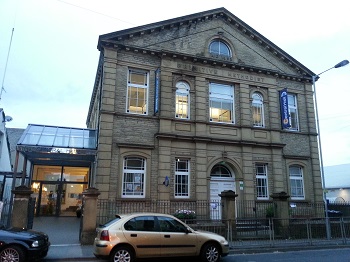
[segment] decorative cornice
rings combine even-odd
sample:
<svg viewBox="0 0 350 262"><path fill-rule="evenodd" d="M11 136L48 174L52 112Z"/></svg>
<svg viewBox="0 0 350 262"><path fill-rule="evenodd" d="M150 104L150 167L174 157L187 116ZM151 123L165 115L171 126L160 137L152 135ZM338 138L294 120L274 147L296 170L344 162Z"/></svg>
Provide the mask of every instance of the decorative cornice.
<svg viewBox="0 0 350 262"><path fill-rule="evenodd" d="M286 145L282 143L267 143L252 141L245 140L241 140L237 141L238 140L220 139L211 137L191 136L178 135L165 133L158 133L154 136L159 139L178 140L183 140L195 142L216 143L220 144L233 145L244 146L259 147L282 148Z"/></svg>
<svg viewBox="0 0 350 262"><path fill-rule="evenodd" d="M114 48L116 49L134 53L141 53L145 55L155 56L160 58L164 57L168 57L170 59L176 59L180 60L209 66L213 66L236 70L245 71L250 73L263 74L276 77L277 78L295 81L311 83L311 79L304 74L300 74L299 76L287 74L283 72L275 70L251 66L244 64L231 62L226 60L222 60L208 57L204 57L196 55L192 55L165 50L157 50L149 49L138 47L114 43L113 41L103 41L100 46Z"/></svg>

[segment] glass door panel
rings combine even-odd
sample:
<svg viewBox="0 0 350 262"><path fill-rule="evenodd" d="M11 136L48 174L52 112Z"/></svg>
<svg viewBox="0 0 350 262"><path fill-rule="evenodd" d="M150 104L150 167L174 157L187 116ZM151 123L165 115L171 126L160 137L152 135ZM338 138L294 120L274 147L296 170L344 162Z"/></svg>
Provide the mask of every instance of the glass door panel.
<svg viewBox="0 0 350 262"><path fill-rule="evenodd" d="M57 191L58 185L56 184L49 184L41 183L40 182L41 186L39 184L39 190L37 194L33 193L38 196L37 201L37 214L47 216L55 216L57 213L56 209L57 205Z"/></svg>
<svg viewBox="0 0 350 262"><path fill-rule="evenodd" d="M77 209L81 207L82 201L82 192L87 188L87 184L67 183L68 184L64 184L63 189L64 187L62 194L63 194L61 204L61 208L60 212L62 216L77 216Z"/></svg>

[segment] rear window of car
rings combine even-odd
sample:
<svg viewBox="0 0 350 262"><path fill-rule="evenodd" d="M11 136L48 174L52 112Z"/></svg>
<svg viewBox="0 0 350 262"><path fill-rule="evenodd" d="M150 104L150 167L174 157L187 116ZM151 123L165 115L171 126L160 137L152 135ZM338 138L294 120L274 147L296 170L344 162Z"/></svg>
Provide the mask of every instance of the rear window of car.
<svg viewBox="0 0 350 262"><path fill-rule="evenodd" d="M155 221L153 216L141 216L139 217L135 217L131 219L127 222L124 225L125 230L130 231L156 231L157 229Z"/></svg>
<svg viewBox="0 0 350 262"><path fill-rule="evenodd" d="M99 227L102 228L107 227L112 224L119 220L120 220L119 216L118 218L115 218L111 220L104 224L100 224Z"/></svg>

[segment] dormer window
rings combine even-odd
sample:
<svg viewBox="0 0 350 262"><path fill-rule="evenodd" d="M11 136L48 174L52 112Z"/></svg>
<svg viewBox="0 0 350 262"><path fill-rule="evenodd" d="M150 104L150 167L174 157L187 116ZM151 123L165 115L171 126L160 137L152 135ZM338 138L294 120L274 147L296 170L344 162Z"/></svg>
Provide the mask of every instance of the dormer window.
<svg viewBox="0 0 350 262"><path fill-rule="evenodd" d="M216 39L212 41L209 46L209 53L217 55L221 55L229 57L232 57L231 52L231 51L228 45L221 40L217 39Z"/></svg>

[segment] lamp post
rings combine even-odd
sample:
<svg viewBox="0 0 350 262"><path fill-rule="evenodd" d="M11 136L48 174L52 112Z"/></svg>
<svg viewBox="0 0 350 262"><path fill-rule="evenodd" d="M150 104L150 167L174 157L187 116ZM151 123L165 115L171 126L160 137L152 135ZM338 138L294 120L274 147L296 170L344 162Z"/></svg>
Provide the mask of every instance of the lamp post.
<svg viewBox="0 0 350 262"><path fill-rule="evenodd" d="M334 66L316 75L312 76L313 94L314 92L315 108L316 120L318 136L319 155L320 165L320 169L322 182L323 198L324 203L325 207L326 229L327 239L329 240L331 237L330 225L329 223L328 208L325 189L325 180L324 171L323 160L321 143L321 139L319 121L317 102L316 90L315 83L317 79L318 79L320 75L334 68L339 68L349 64L349 60L343 60Z"/></svg>

